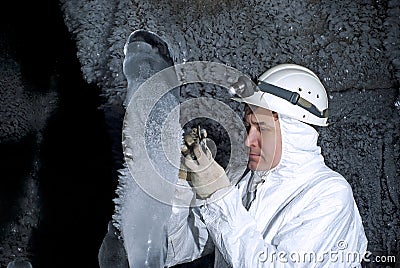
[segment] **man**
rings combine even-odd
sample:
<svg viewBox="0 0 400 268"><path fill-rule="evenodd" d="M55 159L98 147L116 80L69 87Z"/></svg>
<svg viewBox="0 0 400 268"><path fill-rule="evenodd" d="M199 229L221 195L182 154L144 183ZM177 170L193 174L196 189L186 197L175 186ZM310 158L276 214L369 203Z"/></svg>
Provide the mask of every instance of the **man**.
<svg viewBox="0 0 400 268"><path fill-rule="evenodd" d="M247 136L245 142L249 155L248 167L251 171L235 185L231 186L224 171L212 158L206 146L199 144L194 146L192 154L187 154L183 162L190 172L190 184L197 193L197 199L204 200L201 206L189 208L178 205L190 201L192 196L187 190L177 190L176 203L169 224L167 265L171 266L179 263L191 261L215 249L215 267L359 267L366 250L367 242L358 210L353 197L351 187L343 177L326 166L320 149L317 145L318 133L310 124L322 126L327 125L327 114L328 102L325 90L317 76L307 68L292 64L283 64L270 69L259 78L259 91L237 100L246 103L245 122L247 129ZM182 186L188 182L181 180Z"/></svg>

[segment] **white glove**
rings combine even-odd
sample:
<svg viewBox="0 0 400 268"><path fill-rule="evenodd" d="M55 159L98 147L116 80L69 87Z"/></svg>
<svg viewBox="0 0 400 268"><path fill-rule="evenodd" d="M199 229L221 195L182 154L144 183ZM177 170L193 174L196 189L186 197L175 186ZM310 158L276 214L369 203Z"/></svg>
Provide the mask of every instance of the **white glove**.
<svg viewBox="0 0 400 268"><path fill-rule="evenodd" d="M230 182L228 178L225 173L224 169L212 158L212 154L210 150L203 141L199 144L195 144L193 147L193 151L195 158L194 160L190 154L189 154L184 157L183 162L184 167L186 167L189 172L187 179L189 181L199 197L202 199L208 198L210 196L215 192L220 189L230 186Z"/></svg>

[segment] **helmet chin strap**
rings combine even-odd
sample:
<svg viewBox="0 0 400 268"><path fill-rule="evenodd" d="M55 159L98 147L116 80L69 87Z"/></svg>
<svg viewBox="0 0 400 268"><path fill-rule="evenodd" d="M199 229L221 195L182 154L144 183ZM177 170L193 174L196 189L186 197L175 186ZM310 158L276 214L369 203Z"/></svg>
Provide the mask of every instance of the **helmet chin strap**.
<svg viewBox="0 0 400 268"><path fill-rule="evenodd" d="M258 85L258 89L263 92L271 94L286 100L294 105L297 105L313 114L314 115L320 118L327 118L328 116L328 109L321 111L314 105L300 96L299 93L290 91L262 81L259 81Z"/></svg>

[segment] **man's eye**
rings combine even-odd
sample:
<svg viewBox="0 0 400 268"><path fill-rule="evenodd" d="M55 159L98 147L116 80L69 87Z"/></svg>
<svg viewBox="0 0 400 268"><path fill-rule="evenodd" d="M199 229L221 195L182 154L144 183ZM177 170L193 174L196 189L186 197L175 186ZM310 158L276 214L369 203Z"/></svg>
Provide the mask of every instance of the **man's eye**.
<svg viewBox="0 0 400 268"><path fill-rule="evenodd" d="M249 132L250 128L250 124L246 123L244 123L244 125L246 129L247 132Z"/></svg>
<svg viewBox="0 0 400 268"><path fill-rule="evenodd" d="M258 128L261 130L259 131L265 132L270 131L274 131L274 129L270 127L266 126Z"/></svg>

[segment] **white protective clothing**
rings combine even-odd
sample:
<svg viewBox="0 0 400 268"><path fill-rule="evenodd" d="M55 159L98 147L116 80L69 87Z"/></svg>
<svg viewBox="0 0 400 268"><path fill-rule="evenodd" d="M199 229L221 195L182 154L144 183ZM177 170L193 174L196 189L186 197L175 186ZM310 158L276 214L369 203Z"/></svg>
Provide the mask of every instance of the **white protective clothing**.
<svg viewBox="0 0 400 268"><path fill-rule="evenodd" d="M350 186L343 177L326 166L317 143L318 133L314 128L297 120L279 115L282 138L282 155L279 164L268 172L254 172L253 178L249 173L236 185L217 191L199 207L182 207L178 205L189 201L194 197L190 189L177 191L175 203L169 223L168 236L168 253L166 265L171 266L180 263L189 262L215 249L215 267L361 267L359 263L366 251L367 241L360 216ZM256 189L256 195L248 210L244 207L243 202L252 188Z"/></svg>

